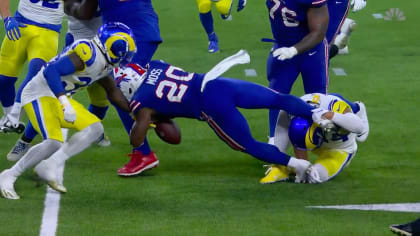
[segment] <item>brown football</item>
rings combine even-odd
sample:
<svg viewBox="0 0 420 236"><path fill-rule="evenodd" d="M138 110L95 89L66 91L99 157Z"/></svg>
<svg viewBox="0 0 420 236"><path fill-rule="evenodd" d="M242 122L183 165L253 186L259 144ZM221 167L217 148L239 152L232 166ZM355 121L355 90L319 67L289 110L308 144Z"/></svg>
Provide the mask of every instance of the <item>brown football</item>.
<svg viewBox="0 0 420 236"><path fill-rule="evenodd" d="M174 120L170 119L166 119L164 120L160 120L155 122L156 128L155 126L155 131L158 137L162 140L170 144L179 144L181 141L181 133L179 127L175 122Z"/></svg>

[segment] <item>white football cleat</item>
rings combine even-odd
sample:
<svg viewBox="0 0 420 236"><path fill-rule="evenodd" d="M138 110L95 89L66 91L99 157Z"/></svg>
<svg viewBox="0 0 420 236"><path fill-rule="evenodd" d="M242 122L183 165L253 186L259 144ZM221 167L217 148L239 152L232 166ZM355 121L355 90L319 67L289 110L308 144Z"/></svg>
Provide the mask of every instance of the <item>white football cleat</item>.
<svg viewBox="0 0 420 236"><path fill-rule="evenodd" d="M10 161L17 161L28 151L31 146L30 143L28 143L24 141L21 139L19 139L16 143L12 149L7 155L7 159Z"/></svg>
<svg viewBox="0 0 420 236"><path fill-rule="evenodd" d="M320 175L315 167L314 169L313 166L311 166L306 170L307 178L307 182L310 183L322 183Z"/></svg>
<svg viewBox="0 0 420 236"><path fill-rule="evenodd" d="M334 44L338 46L339 49L343 49L344 48L348 45L349 38L351 34L351 32L355 29L357 24L356 23L354 20L347 18L346 18L340 30L340 32L336 37L334 41Z"/></svg>
<svg viewBox="0 0 420 236"><path fill-rule="evenodd" d="M369 134L369 125L366 108L363 102L357 101L354 103L358 104L358 105L360 109L356 114L363 122L365 125L366 129L363 133L356 136L356 140L360 142L364 142L367 138Z"/></svg>
<svg viewBox="0 0 420 236"><path fill-rule="evenodd" d="M14 182L15 182L17 178L11 174L9 169L7 169L0 174L0 190L1 194L4 198L9 199L16 200L21 198L19 196L14 189Z"/></svg>
<svg viewBox="0 0 420 236"><path fill-rule="evenodd" d="M103 133L97 141L96 144L101 147L107 147L111 145L111 142L108 136L104 134Z"/></svg>
<svg viewBox="0 0 420 236"><path fill-rule="evenodd" d="M66 193L67 189L61 184L59 183L61 182L58 177L58 172L57 174L58 167L54 160L47 159L42 161L35 167L35 171L41 179L42 179L53 189L57 191L62 193Z"/></svg>

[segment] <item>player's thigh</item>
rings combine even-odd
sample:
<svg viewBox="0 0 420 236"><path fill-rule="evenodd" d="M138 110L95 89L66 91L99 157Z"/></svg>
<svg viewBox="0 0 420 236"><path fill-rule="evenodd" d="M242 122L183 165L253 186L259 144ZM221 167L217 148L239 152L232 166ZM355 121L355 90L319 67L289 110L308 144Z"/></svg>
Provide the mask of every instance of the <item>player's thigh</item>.
<svg viewBox="0 0 420 236"><path fill-rule="evenodd" d="M212 1L210 0L196 0L197 5L199 10L199 13L207 13L211 11L211 9Z"/></svg>
<svg viewBox="0 0 420 236"><path fill-rule="evenodd" d="M80 131L91 125L101 121L95 115L88 111L85 107L75 100L73 99L69 99L71 104L77 115L76 121L74 123L70 123L64 120L64 116L61 117L60 120L62 127L67 128L74 129L78 131Z"/></svg>
<svg viewBox="0 0 420 236"><path fill-rule="evenodd" d="M63 138L61 130L61 124L60 120L62 116L62 110L61 106L59 102L56 98L48 97L42 97L34 101L23 106L28 117L34 128L38 133L42 135L43 139L53 139L58 141L63 142Z"/></svg>
<svg viewBox="0 0 420 236"><path fill-rule="evenodd" d="M225 15L230 14L231 9L233 0L220 0L216 2L215 1L215 5L217 10L220 14Z"/></svg>
<svg viewBox="0 0 420 236"><path fill-rule="evenodd" d="M89 86L88 86L87 90L89 99L91 104L98 107L105 107L109 106L109 101L105 90L100 84L96 82Z"/></svg>
<svg viewBox="0 0 420 236"><path fill-rule="evenodd" d="M328 45L325 39L324 41L313 49L306 52L298 56L298 65L301 71L304 88L305 93L327 93L328 82L329 78L328 71Z"/></svg>
<svg viewBox="0 0 420 236"><path fill-rule="evenodd" d="M296 59L293 58L289 60L281 61L276 58L272 56L272 53L270 53L267 62L267 78L269 82L269 87L274 90L283 93L289 94L299 74L299 70L297 64Z"/></svg>
<svg viewBox="0 0 420 236"><path fill-rule="evenodd" d="M57 55L58 51L58 41L59 37L58 33L52 30L47 29L38 27L38 35L31 39L28 45L28 60L31 60L35 58L39 58L47 62ZM32 27L37 27L36 25Z"/></svg>
<svg viewBox="0 0 420 236"><path fill-rule="evenodd" d="M354 154L339 150L338 150L322 148L313 152L318 155L318 157L314 164L319 164L323 166L327 171L328 173L329 179L331 179L338 175L343 169L350 161L354 155Z"/></svg>
<svg viewBox="0 0 420 236"><path fill-rule="evenodd" d="M28 42L31 37L31 28L27 29L28 28L20 28L21 34L21 39L14 41L10 40L5 36L2 43L0 51L0 74L11 77L17 77L21 68L23 65L26 59Z"/></svg>

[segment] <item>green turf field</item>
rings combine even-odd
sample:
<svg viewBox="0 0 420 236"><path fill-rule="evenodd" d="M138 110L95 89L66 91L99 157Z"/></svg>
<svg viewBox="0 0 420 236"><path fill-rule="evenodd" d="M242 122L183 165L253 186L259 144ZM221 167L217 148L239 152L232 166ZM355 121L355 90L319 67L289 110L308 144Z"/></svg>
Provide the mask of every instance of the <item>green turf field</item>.
<svg viewBox="0 0 420 236"><path fill-rule="evenodd" d="M337 77L331 71L329 91L340 93L351 100L363 100L367 106L371 131L367 142L359 145L359 150L351 165L332 181L321 185L308 185L289 183L262 185L257 181L264 175L263 163L247 155L233 151L219 139L204 122L182 119L176 119L182 130L182 143L176 147L162 143L152 131L148 137L160 160L160 166L138 177L122 178L117 176L116 170L127 162L130 149L127 136L113 108L103 122L113 145L105 149L94 146L67 162L64 183L69 192L61 197L57 235L273 235L301 236L306 235L392 235L387 228L389 224L407 222L419 217L420 213L403 213L376 211L352 211L309 209L304 207L311 205L369 204L380 203L420 203L420 162L418 94L420 83L419 77L420 47L418 24L418 1L369 1L366 8L356 14L350 12L349 17L355 19L358 25L351 38L349 55L337 56L331 63L331 67L344 68L349 76ZM164 41L153 58L162 59L190 71L205 72L220 60L242 48L247 49L251 56L251 64L233 68L225 76L244 79L267 85L264 68L271 44L260 42L261 37L271 37L265 1L250 1L242 14L233 13L233 21L225 22L215 14L215 29L219 37L221 52L213 55L207 53L207 39L199 21L195 2L184 0L155 0L154 5L160 19L161 34ZM39 235L46 189L29 170L15 184L15 189L22 198L16 201L0 198L0 235ZM253 133L258 140L265 141L268 133L268 112L264 110L243 111L250 122ZM0 138L0 170L8 168L14 164L6 160L6 155L19 136L2 134ZM372 13L382 13L395 6L403 9L407 21L387 21L373 19ZM255 68L259 76L246 78L243 71L248 68ZM301 81L298 81L293 91L294 95L302 95ZM75 98L88 105L86 93L81 92ZM0 37L4 36L4 27L0 26Z"/></svg>

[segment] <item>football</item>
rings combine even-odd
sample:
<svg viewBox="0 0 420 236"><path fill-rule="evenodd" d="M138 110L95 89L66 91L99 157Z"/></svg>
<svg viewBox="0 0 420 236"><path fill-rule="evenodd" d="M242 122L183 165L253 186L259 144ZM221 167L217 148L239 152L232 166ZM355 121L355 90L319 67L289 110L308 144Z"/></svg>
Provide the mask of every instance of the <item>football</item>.
<svg viewBox="0 0 420 236"><path fill-rule="evenodd" d="M164 120L160 120L155 122L155 131L158 137L162 140L170 144L179 144L181 141L181 133L179 127L175 122L174 120L170 119L166 119Z"/></svg>

